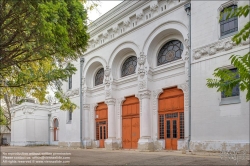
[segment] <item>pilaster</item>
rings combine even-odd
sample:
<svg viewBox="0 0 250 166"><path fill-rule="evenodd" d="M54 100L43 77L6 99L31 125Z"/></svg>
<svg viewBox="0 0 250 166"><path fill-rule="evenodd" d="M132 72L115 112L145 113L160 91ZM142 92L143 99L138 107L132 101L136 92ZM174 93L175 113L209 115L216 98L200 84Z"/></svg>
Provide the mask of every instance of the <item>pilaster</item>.
<svg viewBox="0 0 250 166"><path fill-rule="evenodd" d="M112 150L117 149L119 148L118 143L116 139L116 134L115 130L116 126L115 121L115 106L116 100L113 98L109 98L105 100L105 102L108 106L108 139L105 140L105 148L108 150Z"/></svg>

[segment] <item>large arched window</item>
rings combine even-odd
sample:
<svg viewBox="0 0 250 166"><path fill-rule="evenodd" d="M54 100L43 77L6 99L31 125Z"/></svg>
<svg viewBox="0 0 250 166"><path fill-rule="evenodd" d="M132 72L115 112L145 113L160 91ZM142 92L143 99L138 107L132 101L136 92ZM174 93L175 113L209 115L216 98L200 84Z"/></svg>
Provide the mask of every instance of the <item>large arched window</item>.
<svg viewBox="0 0 250 166"><path fill-rule="evenodd" d="M132 56L128 58L124 63L122 67L121 76L122 77L129 75L134 74L136 69L137 63L137 58L136 56Z"/></svg>
<svg viewBox="0 0 250 166"><path fill-rule="evenodd" d="M183 51L183 44L178 40L173 40L168 42L161 48L161 49L158 55L157 60L157 64L158 66L163 64L171 62L176 60L181 59L181 55Z"/></svg>
<svg viewBox="0 0 250 166"><path fill-rule="evenodd" d="M104 69L102 68L96 73L95 80L95 86L102 84L103 84L104 74Z"/></svg>

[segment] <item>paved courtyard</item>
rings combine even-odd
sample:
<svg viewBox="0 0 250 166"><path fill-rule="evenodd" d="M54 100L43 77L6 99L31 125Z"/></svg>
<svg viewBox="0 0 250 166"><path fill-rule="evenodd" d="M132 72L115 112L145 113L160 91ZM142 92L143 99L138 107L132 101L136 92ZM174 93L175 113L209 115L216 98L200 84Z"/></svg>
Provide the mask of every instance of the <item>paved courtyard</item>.
<svg viewBox="0 0 250 166"><path fill-rule="evenodd" d="M1 150L1 165L47 165L45 166L54 165L236 165L236 161L231 159L221 160L219 153L211 153L187 154L183 154L179 151L171 151L149 152L139 152L135 150L120 150L108 151L104 149L83 149L63 148L55 146L47 146L25 147L20 147L2 146L0 150ZM240 160L238 165L248 165L248 163L245 159L244 161Z"/></svg>

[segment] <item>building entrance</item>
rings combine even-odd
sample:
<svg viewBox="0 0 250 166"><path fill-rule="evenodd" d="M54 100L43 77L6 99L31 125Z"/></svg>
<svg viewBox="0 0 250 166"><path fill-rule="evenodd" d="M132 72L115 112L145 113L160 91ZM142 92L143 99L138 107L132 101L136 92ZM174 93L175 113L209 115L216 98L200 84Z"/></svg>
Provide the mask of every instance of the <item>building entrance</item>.
<svg viewBox="0 0 250 166"><path fill-rule="evenodd" d="M178 140L180 139L184 139L184 96L182 91L176 88L171 88L169 89L165 89L163 93L159 96L158 106L159 120L159 139L164 139L165 141L165 148L168 150L177 150L178 144Z"/></svg>
<svg viewBox="0 0 250 166"><path fill-rule="evenodd" d="M122 106L122 147L125 149L136 149L138 145L138 141L140 137L140 129L139 106L139 102L138 98L134 97L127 97Z"/></svg>
<svg viewBox="0 0 250 166"><path fill-rule="evenodd" d="M109 138L108 137L108 131L107 133L108 125L108 108L106 104L104 103L99 103L97 107L96 108L96 120L95 118L96 124L96 140L99 140L99 148L104 148L105 146L105 139Z"/></svg>

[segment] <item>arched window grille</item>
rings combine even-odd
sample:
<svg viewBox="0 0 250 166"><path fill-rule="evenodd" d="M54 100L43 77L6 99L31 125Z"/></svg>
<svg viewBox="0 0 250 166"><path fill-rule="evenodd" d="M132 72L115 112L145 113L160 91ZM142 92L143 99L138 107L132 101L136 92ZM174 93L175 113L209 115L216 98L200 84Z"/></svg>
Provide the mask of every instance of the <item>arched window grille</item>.
<svg viewBox="0 0 250 166"><path fill-rule="evenodd" d="M122 67L121 76L122 77L130 75L135 73L136 68L137 64L137 58L136 56L132 56L128 58L124 63Z"/></svg>
<svg viewBox="0 0 250 166"><path fill-rule="evenodd" d="M95 86L102 84L103 84L104 74L104 69L102 68L96 73L95 80Z"/></svg>
<svg viewBox="0 0 250 166"><path fill-rule="evenodd" d="M171 62L176 60L181 59L181 55L183 51L183 44L178 40L173 40L168 42L161 48L161 49L158 55L157 60L157 64L158 66L163 64Z"/></svg>

